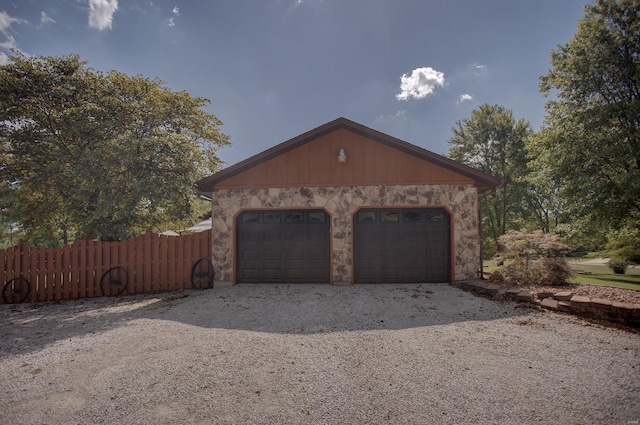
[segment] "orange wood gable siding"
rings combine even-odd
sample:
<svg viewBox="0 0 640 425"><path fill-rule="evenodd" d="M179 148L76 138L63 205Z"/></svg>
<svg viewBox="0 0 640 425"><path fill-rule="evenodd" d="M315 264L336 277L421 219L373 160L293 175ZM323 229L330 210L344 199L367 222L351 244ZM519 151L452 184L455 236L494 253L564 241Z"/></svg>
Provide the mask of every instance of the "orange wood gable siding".
<svg viewBox="0 0 640 425"><path fill-rule="evenodd" d="M318 186L382 185L397 184L474 184L473 180L467 177L391 147L356 134L346 129L339 129L292 150L279 155L216 184L216 189ZM340 149L344 149L347 157L346 163L339 163L337 158Z"/></svg>

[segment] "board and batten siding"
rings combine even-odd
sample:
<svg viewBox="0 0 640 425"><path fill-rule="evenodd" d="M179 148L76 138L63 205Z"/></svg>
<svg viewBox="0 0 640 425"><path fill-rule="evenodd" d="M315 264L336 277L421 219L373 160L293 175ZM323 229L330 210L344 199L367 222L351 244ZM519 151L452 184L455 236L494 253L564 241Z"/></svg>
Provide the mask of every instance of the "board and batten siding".
<svg viewBox="0 0 640 425"><path fill-rule="evenodd" d="M370 139L345 129L337 129L310 142L267 160L216 184L217 189L275 188L296 187L389 185L418 184L424 182L432 184L447 184L460 185L473 184L473 180L454 171L429 162L393 147ZM344 149L347 158L345 163L340 163L337 158L340 149Z"/></svg>

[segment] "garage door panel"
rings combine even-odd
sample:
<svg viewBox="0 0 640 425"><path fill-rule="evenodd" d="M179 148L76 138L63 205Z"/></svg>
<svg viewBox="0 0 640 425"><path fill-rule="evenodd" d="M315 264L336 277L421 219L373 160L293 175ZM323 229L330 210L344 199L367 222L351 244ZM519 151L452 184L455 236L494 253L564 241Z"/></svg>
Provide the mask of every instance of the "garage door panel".
<svg viewBox="0 0 640 425"><path fill-rule="evenodd" d="M306 272L304 268L300 267L297 268L287 267L286 272L286 277L285 281L287 282L304 281L305 279Z"/></svg>
<svg viewBox="0 0 640 425"><path fill-rule="evenodd" d="M330 241L329 240L329 235L328 228L325 234L325 232L321 232L313 231L308 233L306 239L309 242L316 242L321 243Z"/></svg>
<svg viewBox="0 0 640 425"><path fill-rule="evenodd" d="M395 226L382 226L379 234L380 236L381 242L387 241L402 240L402 234L399 229Z"/></svg>
<svg viewBox="0 0 640 425"><path fill-rule="evenodd" d="M260 276L260 269L258 268L253 268L247 267L242 269L241 274L241 278L244 280L259 280Z"/></svg>
<svg viewBox="0 0 640 425"><path fill-rule="evenodd" d="M422 268L416 268L409 267L404 270L404 276L403 283L410 282L422 281L422 280L426 279L426 271Z"/></svg>
<svg viewBox="0 0 640 425"><path fill-rule="evenodd" d="M443 230L440 229L436 230L431 230L427 231L427 237L429 240L436 241L444 241L448 239L448 234Z"/></svg>
<svg viewBox="0 0 640 425"><path fill-rule="evenodd" d="M263 252L262 259L266 261L270 261L283 260L283 251L280 249L265 249L261 252Z"/></svg>
<svg viewBox="0 0 640 425"><path fill-rule="evenodd" d="M422 241L424 234L424 232L416 231L417 230L413 230L409 231L404 231L401 236L403 237L399 238L405 241Z"/></svg>
<svg viewBox="0 0 640 425"><path fill-rule="evenodd" d="M378 272L377 268L372 267L370 268L362 267L358 269L359 275L358 281L361 283L376 283L378 280Z"/></svg>
<svg viewBox="0 0 640 425"><path fill-rule="evenodd" d="M239 240L246 243L259 243L261 238L260 232L254 231L241 231L243 232L239 232Z"/></svg>
<svg viewBox="0 0 640 425"><path fill-rule="evenodd" d="M427 279L431 280L432 281L437 281L441 282L445 281L446 278L447 280L448 272L442 267L440 268L431 268L427 269Z"/></svg>
<svg viewBox="0 0 640 425"><path fill-rule="evenodd" d="M305 255L304 248L290 248L285 251L285 258L287 261L298 260L304 260Z"/></svg>
<svg viewBox="0 0 640 425"><path fill-rule="evenodd" d="M323 267L313 268L313 267L308 269L308 276L311 281L319 283L328 281L329 276L329 270Z"/></svg>
<svg viewBox="0 0 640 425"><path fill-rule="evenodd" d="M258 249L246 249L242 251L242 260L247 261L259 261L260 259L260 250Z"/></svg>
<svg viewBox="0 0 640 425"><path fill-rule="evenodd" d="M279 267L269 268L271 267L263 267L262 269L264 282L278 280L282 280L284 277L283 268Z"/></svg>
<svg viewBox="0 0 640 425"><path fill-rule="evenodd" d="M402 252L402 256L405 260L405 264L418 263L422 263L424 259L425 253L424 253L420 250L412 249L414 250L408 249L403 249Z"/></svg>
<svg viewBox="0 0 640 425"><path fill-rule="evenodd" d="M329 256L329 254L327 250L321 249L308 249L307 252L307 259L311 261L323 261L328 260Z"/></svg>
<svg viewBox="0 0 640 425"><path fill-rule="evenodd" d="M306 235L302 232L292 232L288 231L285 235L285 239L287 243L304 243L306 239Z"/></svg>
<svg viewBox="0 0 640 425"><path fill-rule="evenodd" d="M397 267L381 267L381 271L380 280L384 282L394 282L396 283L402 281L402 272L400 268L396 266Z"/></svg>
<svg viewBox="0 0 640 425"><path fill-rule="evenodd" d="M432 264L442 263L448 260L448 252L447 252L443 250L427 250L427 264L431 265Z"/></svg>
<svg viewBox="0 0 640 425"><path fill-rule="evenodd" d="M262 232L262 241L265 243L281 243L282 241L282 232L277 230L267 230Z"/></svg>

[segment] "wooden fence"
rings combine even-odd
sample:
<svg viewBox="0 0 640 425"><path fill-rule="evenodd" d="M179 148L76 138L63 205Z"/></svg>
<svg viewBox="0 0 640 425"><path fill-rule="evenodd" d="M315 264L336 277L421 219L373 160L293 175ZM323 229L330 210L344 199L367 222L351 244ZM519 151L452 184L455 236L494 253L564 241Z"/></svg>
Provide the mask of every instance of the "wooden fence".
<svg viewBox="0 0 640 425"><path fill-rule="evenodd" d="M31 291L27 302L36 302L85 298L101 296L100 279L103 273L110 268L118 266L125 268L128 273L128 284L125 294L135 294L186 289L191 287L190 276L192 265L200 258L211 258L211 230L202 232L181 236L168 236L149 233L125 241L103 242L88 240L82 240L66 246L53 248L37 248L20 245L4 250L0 250L0 260L4 265L4 272L0 276L2 285L13 278L22 277L30 281Z"/></svg>

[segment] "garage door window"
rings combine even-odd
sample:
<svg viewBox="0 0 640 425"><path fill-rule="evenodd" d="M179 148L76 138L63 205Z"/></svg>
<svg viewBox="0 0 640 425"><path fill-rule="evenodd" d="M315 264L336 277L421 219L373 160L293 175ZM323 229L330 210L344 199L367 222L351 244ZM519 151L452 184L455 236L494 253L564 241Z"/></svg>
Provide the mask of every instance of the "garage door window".
<svg viewBox="0 0 640 425"><path fill-rule="evenodd" d="M418 222L422 221L422 213L413 211L409 211L404 213L404 221L407 222Z"/></svg>
<svg viewBox="0 0 640 425"><path fill-rule="evenodd" d="M325 223L326 219L326 213L324 212L310 212L309 211L308 216L309 223Z"/></svg>
<svg viewBox="0 0 640 425"><path fill-rule="evenodd" d="M384 223L397 223L399 220L399 213L395 212L382 212L381 215L381 222Z"/></svg>
<svg viewBox="0 0 640 425"><path fill-rule="evenodd" d="M356 220L360 223L372 223L376 221L376 214L377 213L373 212L362 211L358 213L358 220Z"/></svg>
<svg viewBox="0 0 640 425"><path fill-rule="evenodd" d="M303 222L303 214L301 213L286 213L286 217L285 222L288 224L302 224Z"/></svg>
<svg viewBox="0 0 640 425"><path fill-rule="evenodd" d="M242 223L258 223L259 219L259 214L256 212L245 212L247 213L243 213L241 220L242 220Z"/></svg>
<svg viewBox="0 0 640 425"><path fill-rule="evenodd" d="M281 213L265 213L263 217L263 223L266 224L279 224L281 219Z"/></svg>

